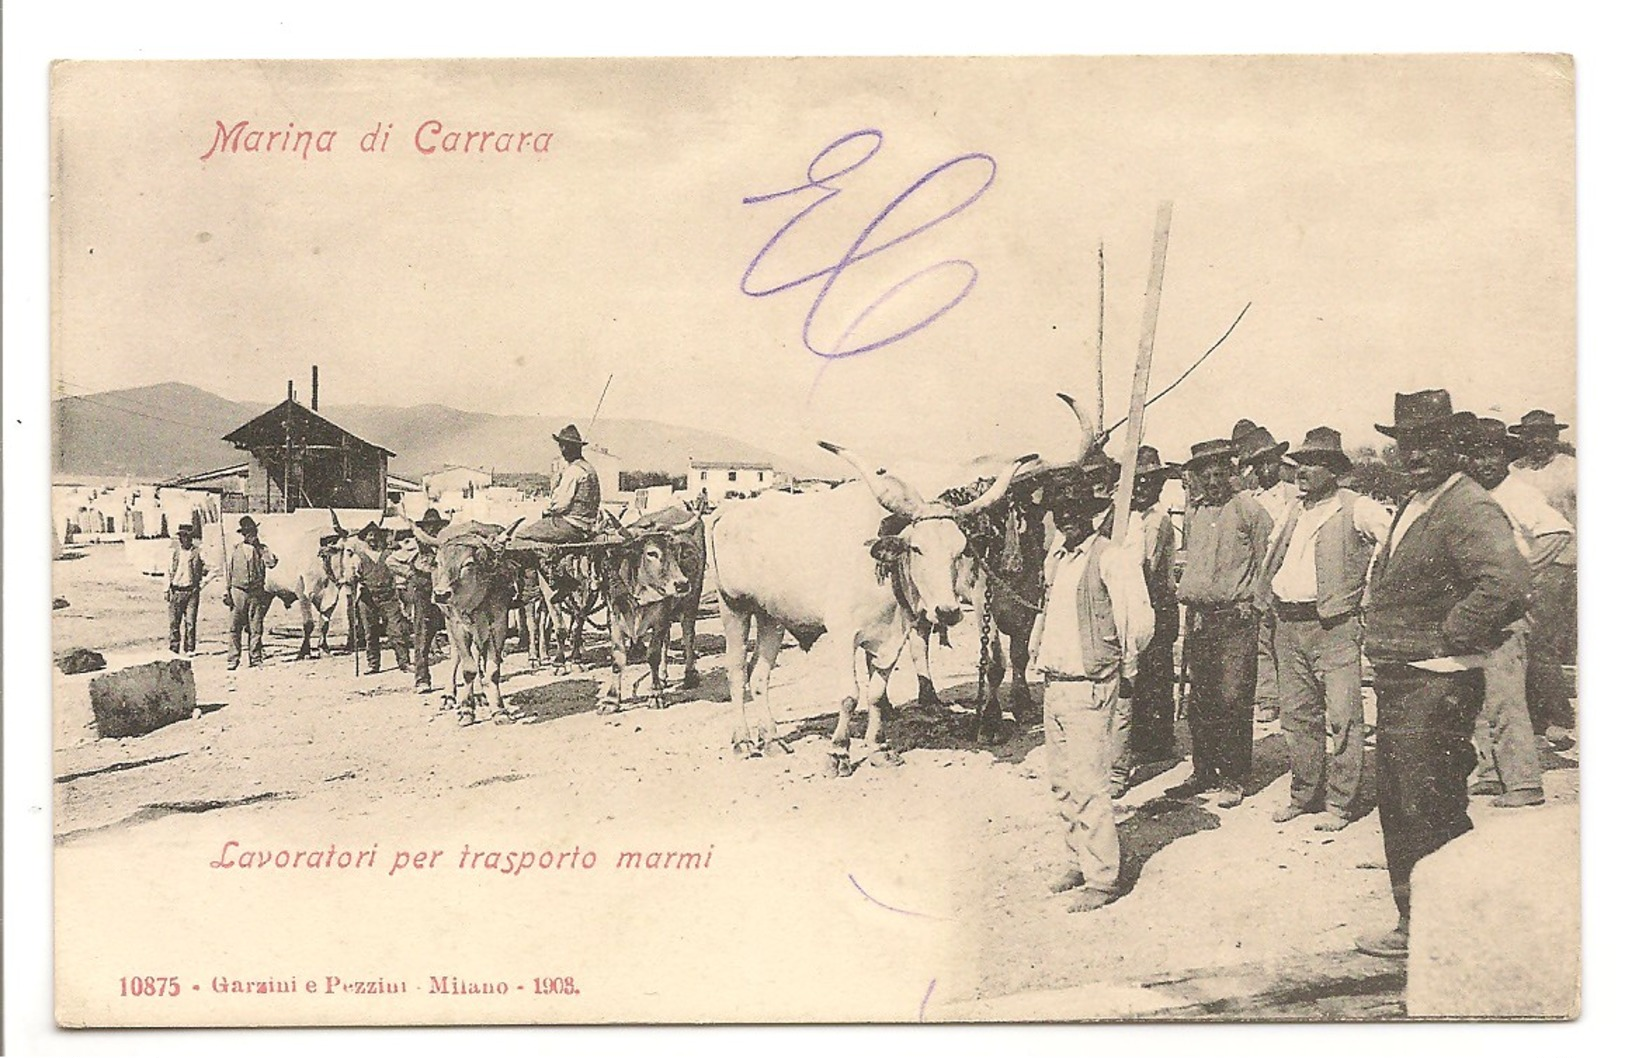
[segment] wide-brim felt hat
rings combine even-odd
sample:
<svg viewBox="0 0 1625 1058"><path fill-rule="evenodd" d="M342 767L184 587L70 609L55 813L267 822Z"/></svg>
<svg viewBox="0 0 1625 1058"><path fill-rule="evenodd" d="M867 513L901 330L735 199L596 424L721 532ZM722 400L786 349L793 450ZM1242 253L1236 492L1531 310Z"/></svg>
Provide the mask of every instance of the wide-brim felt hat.
<svg viewBox="0 0 1625 1058"><path fill-rule="evenodd" d="M575 424L570 424L558 433L552 435L553 439L557 442L581 446L585 446L586 443Z"/></svg>
<svg viewBox="0 0 1625 1058"><path fill-rule="evenodd" d="M1469 413L1460 413L1466 417L1458 431L1458 439L1464 448L1496 448L1504 452L1514 450L1520 446L1517 436L1509 432L1507 425L1503 420L1487 417L1474 416Z"/></svg>
<svg viewBox="0 0 1625 1058"><path fill-rule="evenodd" d="M1397 437L1403 432L1412 432L1449 427L1452 419L1452 407L1450 395L1446 390L1424 390L1409 394L1395 393L1394 420L1392 425L1373 424L1377 431L1391 437Z"/></svg>
<svg viewBox="0 0 1625 1058"><path fill-rule="evenodd" d="M195 535L195 528L189 523L180 524L176 529L176 536L184 535L189 536Z"/></svg>
<svg viewBox="0 0 1625 1058"><path fill-rule="evenodd" d="M1235 443L1227 439L1216 439L1197 443L1192 446L1190 458L1183 464L1186 470L1194 470L1211 462L1222 459L1227 460L1235 456L1237 450Z"/></svg>
<svg viewBox="0 0 1625 1058"><path fill-rule="evenodd" d="M433 532L449 524L437 509L431 507L426 510L424 514L415 524L420 528L429 532Z"/></svg>
<svg viewBox="0 0 1625 1058"><path fill-rule="evenodd" d="M258 524L250 517L245 515L239 520L238 531L240 533L252 531L257 532Z"/></svg>
<svg viewBox="0 0 1625 1058"><path fill-rule="evenodd" d="M1333 428L1322 426L1309 430L1302 445L1288 453L1287 458L1296 465L1319 465L1346 471L1352 467L1352 461L1343 450L1340 432Z"/></svg>
<svg viewBox="0 0 1625 1058"><path fill-rule="evenodd" d="M1241 418L1234 424L1230 440L1239 446L1248 435L1258 428L1257 424L1246 418Z"/></svg>
<svg viewBox="0 0 1625 1058"><path fill-rule="evenodd" d="M1180 465L1162 462L1157 448L1143 444L1138 451L1135 472L1136 479L1166 479L1178 473Z"/></svg>
<svg viewBox="0 0 1625 1058"><path fill-rule="evenodd" d="M1554 432L1570 428L1568 424L1558 422L1554 414L1537 408L1527 413L1521 418L1520 422L1509 427L1508 432L1514 435L1522 434L1527 432L1544 430Z"/></svg>
<svg viewBox="0 0 1625 1058"><path fill-rule="evenodd" d="M1284 454L1290 446L1287 441L1277 442L1267 428L1259 426L1248 433L1238 446L1237 458L1239 463L1244 464L1267 458L1277 458Z"/></svg>

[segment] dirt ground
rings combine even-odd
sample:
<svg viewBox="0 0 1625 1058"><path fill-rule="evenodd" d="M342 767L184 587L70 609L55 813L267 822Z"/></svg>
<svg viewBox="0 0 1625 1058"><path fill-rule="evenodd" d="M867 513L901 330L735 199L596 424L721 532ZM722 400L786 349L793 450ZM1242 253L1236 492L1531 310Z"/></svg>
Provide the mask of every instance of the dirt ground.
<svg viewBox="0 0 1625 1058"><path fill-rule="evenodd" d="M1395 966L1348 956L1356 933L1390 925L1393 915L1375 813L1333 836L1313 830L1314 816L1278 826L1269 816L1287 797L1285 746L1277 725L1257 725L1249 798L1233 811L1162 796L1190 773L1188 761L1138 781L1119 814L1127 894L1100 912L1073 915L1045 886L1066 856L1044 775L1041 729L1021 731L1002 747L978 746L967 706L918 707L907 661L893 677L901 767L862 766L847 780L823 773L835 702L825 646L782 652L772 699L794 753L734 761L718 621L701 620L701 685L663 711L637 707L603 718L593 708L606 651L592 643L587 673L529 672L522 654L509 653L505 689L519 724L460 727L436 696L414 695L408 673L357 677L348 654L296 662L298 612L273 603L264 669L225 672L226 611L212 582L205 587L195 661L200 715L135 739L95 739L80 677L56 677L55 813L59 961L73 995L59 1002L91 1019L171 1016L120 1014L90 966L164 936L179 946L174 960L196 976L246 961L220 931L258 914L252 963L266 975L313 973L312 960L341 958L303 933L333 928L358 944L428 929L454 938L465 968L480 950L556 950L621 990L601 988L604 1005L477 1014L477 1020L1125 1018L1143 1016L1365 1017L1402 1014ZM290 848L326 835L386 835L447 839L545 831L568 844L711 848L721 873L636 891L617 879L590 892L559 881L532 901L483 878L397 903L381 890L297 889L312 904L291 916L286 884L205 869L231 835L284 836ZM118 545L99 545L54 564L54 650L89 646L118 662L159 655L167 636L160 582L129 569ZM939 686L952 703L974 700L976 642L965 632L933 656ZM1178 1001L1168 982L1230 974L1238 990L1277 998L1218 1007ZM1548 803L1577 801L1577 750L1547 757ZM267 1023L370 1017L253 1007ZM452 1021L471 1016L412 1007L408 1020ZM499 916L439 910L460 895ZM1307 974L1312 984L1289 995L1269 987ZM188 1008L178 1019L220 1023L214 1014ZM1497 811L1475 798L1474 818ZM133 912L108 918L110 900ZM246 1016L228 1003L226 1022Z"/></svg>

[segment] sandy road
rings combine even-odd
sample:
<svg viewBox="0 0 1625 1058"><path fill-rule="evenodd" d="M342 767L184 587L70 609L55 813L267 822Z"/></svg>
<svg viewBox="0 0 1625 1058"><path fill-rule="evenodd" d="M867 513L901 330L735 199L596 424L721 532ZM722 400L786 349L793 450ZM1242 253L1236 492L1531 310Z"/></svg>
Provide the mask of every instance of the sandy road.
<svg viewBox="0 0 1625 1058"><path fill-rule="evenodd" d="M846 781L823 774L834 711L826 646L781 654L773 701L795 753L736 762L715 620L701 623L702 685L665 710L635 708L606 719L593 711L599 670L559 677L526 671L522 656L510 654L505 694L520 723L460 728L435 696L413 695L407 673L355 677L348 655L295 662L294 618L275 609L264 669L224 671L225 612L206 587L196 672L202 715L132 740L93 740L72 681L59 676L55 770L60 957L76 1009L87 1017L215 1019L217 1011L198 1005L134 1012L107 998L104 965L154 950L201 981L219 966L313 975L317 964L416 980L450 961L472 973L573 966L596 986L574 1006L496 1003L489 996L454 1007L256 1007L221 1000L218 1017L337 1023L382 1012L412 1020L878 1019L998 1016L1151 1017L1159 1008L1139 984L1177 970L1296 964L1349 950L1355 933L1385 924L1392 914L1375 815L1334 836L1314 832L1312 817L1277 826L1268 815L1286 796L1284 744L1275 725L1257 727L1252 797L1232 811L1160 796L1190 772L1184 763L1133 788L1120 823L1129 893L1094 915L1069 915L1044 886L1065 856L1051 806L1037 731L990 750L975 743L968 709L915 707L907 664L896 675L902 767L862 767ZM161 646L165 627L158 584L124 568L114 545L56 565L55 594L71 601L55 618L56 647L91 645L130 657ZM378 846L381 866L368 876L212 869L227 841L266 851ZM505 873L474 853L594 850L601 867ZM933 657L950 701L974 696L975 644L964 639ZM610 864L626 851L711 853L707 870L641 872ZM1573 754L1549 759L1548 797L1555 805L1577 799ZM442 851L436 869L385 873L398 852ZM1012 996L1068 995L1062 1012L1031 1005L1001 1008Z"/></svg>

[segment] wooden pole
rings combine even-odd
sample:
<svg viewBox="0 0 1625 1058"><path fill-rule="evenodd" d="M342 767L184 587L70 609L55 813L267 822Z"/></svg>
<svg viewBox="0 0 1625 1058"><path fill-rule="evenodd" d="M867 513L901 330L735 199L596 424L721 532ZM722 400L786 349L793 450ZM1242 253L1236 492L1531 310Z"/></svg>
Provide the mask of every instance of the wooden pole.
<svg viewBox="0 0 1625 1058"><path fill-rule="evenodd" d="M1121 470L1113 505L1113 539L1123 539L1129 517L1138 451L1143 436L1144 418L1155 332L1158 318L1173 204L1170 200L1159 204L1152 250L1151 266L1142 319L1142 327L1133 383Z"/></svg>
<svg viewBox="0 0 1625 1058"><path fill-rule="evenodd" d="M1105 271L1102 239L1097 248L1098 272L1099 279L1097 315L1096 374L1096 425L1103 428L1105 411L1104 384L1104 325Z"/></svg>

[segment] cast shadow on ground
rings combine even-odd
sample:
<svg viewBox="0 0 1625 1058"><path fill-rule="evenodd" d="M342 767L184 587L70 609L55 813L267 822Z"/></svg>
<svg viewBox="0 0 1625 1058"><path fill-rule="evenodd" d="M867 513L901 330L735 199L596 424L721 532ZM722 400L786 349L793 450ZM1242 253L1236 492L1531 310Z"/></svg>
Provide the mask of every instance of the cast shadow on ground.
<svg viewBox="0 0 1625 1058"><path fill-rule="evenodd" d="M1291 769L1284 733L1275 732L1253 742L1251 767L1248 779L1244 786L1244 795L1250 797L1255 796Z"/></svg>
<svg viewBox="0 0 1625 1058"><path fill-rule="evenodd" d="M505 693L503 700L506 707L517 719L537 723L596 710L599 681L589 678L575 678L555 681L538 686Z"/></svg>
<svg viewBox="0 0 1625 1058"><path fill-rule="evenodd" d="M1146 863L1157 853L1178 839L1220 827L1220 821L1214 813L1196 804L1160 796L1142 805L1133 816L1120 823L1117 828L1121 854L1119 885L1124 894L1133 890Z"/></svg>
<svg viewBox="0 0 1625 1058"><path fill-rule="evenodd" d="M1001 763L1018 763L1045 741L1042 723L1017 724L1006 714L1003 724L1003 742L988 744L979 741L974 706L976 687L973 682L939 691L946 704L922 705L915 699L896 707L889 733L890 744L900 754L916 749L978 751L989 751ZM787 742L811 736L832 737L838 721L837 712L800 719L784 736ZM868 721L867 712L854 711L851 727L852 739L864 737Z"/></svg>

